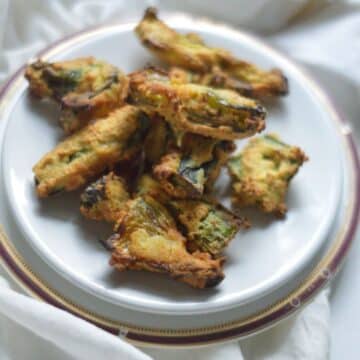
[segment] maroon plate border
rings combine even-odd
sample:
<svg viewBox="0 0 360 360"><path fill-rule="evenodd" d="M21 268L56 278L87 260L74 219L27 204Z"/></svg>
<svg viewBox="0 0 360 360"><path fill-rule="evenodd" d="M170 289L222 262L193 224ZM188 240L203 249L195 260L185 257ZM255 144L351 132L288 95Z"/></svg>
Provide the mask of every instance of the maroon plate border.
<svg viewBox="0 0 360 360"><path fill-rule="evenodd" d="M353 192L354 200L347 225L344 232L307 279L299 288L280 301L270 306L262 312L245 319L226 324L204 329L191 329L181 330L140 328L129 324L120 324L108 319L103 318L71 302L45 284L27 265L25 260L19 255L11 242L0 228L0 255L2 264L5 269L22 288L32 296L73 314L115 335L125 338L131 342L142 345L165 346L185 346L204 345L217 342L223 342L231 339L244 337L264 329L291 315L312 299L336 274L340 268L354 238L359 221L360 209L360 162L355 143L346 121L341 117L325 94L315 86L335 114L347 149L353 177ZM112 26L98 26L65 37L57 41L39 53L38 57L50 56L51 52L70 46L75 42L81 41L85 37L91 37L112 28ZM6 106L6 99L15 89L17 84L22 79L25 65L15 72L0 91L0 109ZM265 47L270 51L279 55L279 53L255 37L238 30L233 30L223 25L212 24L222 30L226 30L249 38ZM300 69L304 77L313 82L307 74ZM292 61L280 54L281 57L294 65ZM131 26L134 24L123 24L123 26Z"/></svg>

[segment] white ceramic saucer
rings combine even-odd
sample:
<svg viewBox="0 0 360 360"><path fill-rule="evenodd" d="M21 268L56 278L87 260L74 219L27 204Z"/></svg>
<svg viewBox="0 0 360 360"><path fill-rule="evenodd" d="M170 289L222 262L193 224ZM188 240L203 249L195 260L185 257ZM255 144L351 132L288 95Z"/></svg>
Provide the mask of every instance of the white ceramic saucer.
<svg viewBox="0 0 360 360"><path fill-rule="evenodd" d="M357 190L357 179L351 175L357 165L353 150L342 132L344 128L334 110L321 91L305 73L283 56L249 35L218 25L181 16L174 16L166 20L178 30L198 32L210 44L227 48L237 55L265 67L280 67L289 78L290 96L270 105L266 132L278 132L286 142L301 146L310 158L292 182L287 201L289 210L285 220L275 220L270 217L253 217L253 229L240 233L227 250L226 279L215 289L199 291L153 273L117 273L107 265L109 256L98 242L111 233L111 227L82 219L78 211L79 191L40 201L35 195L31 168L36 161L59 141L61 133L56 124L57 112L55 107L31 100L28 95L26 82L22 78L22 70L10 81L3 92L0 107L1 174L0 193L5 197L0 201L9 209L0 218L10 241L2 236L2 254L5 265L23 281L30 283L28 271L19 270L24 262L40 284L46 284L45 300L55 293L61 293L62 306L73 312L65 303L77 303L76 310L82 309L80 315L97 310L100 315L91 319L108 318L112 324L120 321L128 334L133 334L132 340L150 343L171 343L159 335L150 335L162 340L138 339L139 330L130 333L129 329L149 329L156 327L157 334L167 328L177 333L190 328L198 340L182 340L184 344L222 340L239 335L239 321L270 308L281 298L301 289L300 285L313 273L330 249L350 241L354 231L351 226L359 204L349 201L349 192ZM133 24L121 24L89 30L63 40L43 52L42 58L56 60L92 55L110 62L129 72L155 60L141 46L132 32ZM225 195L228 178L224 175L217 185L224 202L228 201ZM198 328L218 335L212 339L205 337L200 341ZM251 331L273 323L273 319L251 327ZM33 285L26 287L39 296ZM330 275L338 268L326 268ZM343 223L350 224L346 231L341 227ZM295 300L290 309L299 307ZM223 334L225 327L233 332Z"/></svg>

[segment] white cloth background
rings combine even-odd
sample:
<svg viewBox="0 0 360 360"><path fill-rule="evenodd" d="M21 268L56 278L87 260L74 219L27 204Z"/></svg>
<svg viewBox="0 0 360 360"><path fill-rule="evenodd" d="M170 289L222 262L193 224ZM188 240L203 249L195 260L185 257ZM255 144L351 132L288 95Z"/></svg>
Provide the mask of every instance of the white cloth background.
<svg viewBox="0 0 360 360"><path fill-rule="evenodd" d="M340 85L341 74L352 78L354 85L350 90L359 92L360 74L360 1L294 0L200 0L196 1L152 0L80 0L76 1L66 0L0 0L0 86L10 74L47 44L67 34L92 25L132 18L139 17L146 5L157 5L162 9L187 11L194 15L209 16L259 33L290 56L312 66L321 66L322 74L328 68L337 73L336 83ZM116 359L143 360L152 358L158 360L166 359L209 360L213 359L278 360L304 359L309 360L323 360L328 358L329 340L329 315L328 290L324 291L298 315L258 335L245 340L200 349L184 350L137 349L117 338L69 314L20 294L20 290L5 280L6 275L1 271L0 292L0 360L29 360ZM331 72L326 81L331 84ZM342 96L347 96L345 89Z"/></svg>

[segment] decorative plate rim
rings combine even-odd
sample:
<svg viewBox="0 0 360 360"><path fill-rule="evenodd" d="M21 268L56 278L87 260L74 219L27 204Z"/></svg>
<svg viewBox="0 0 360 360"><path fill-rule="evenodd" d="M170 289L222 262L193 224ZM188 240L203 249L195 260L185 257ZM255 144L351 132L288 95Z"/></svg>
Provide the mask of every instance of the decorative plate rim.
<svg viewBox="0 0 360 360"><path fill-rule="evenodd" d="M255 301L277 288L285 284L289 279L304 271L310 260L316 255L327 238L338 207L342 188L341 184L343 176L341 161L342 148L337 136L337 141L336 145L339 149L337 156L332 159L336 176L335 193L329 198L330 202L327 213L318 224L314 238L300 253L291 266L281 266L268 278L262 280L239 293L235 293L206 304L205 308L202 303L175 303L167 302L160 304L152 300L144 301L140 298L134 296L128 297L108 290L72 269L66 267L62 259L48 249L37 235L28 236L28 240L33 248L49 266L69 281L96 296L117 305L137 311L142 311L160 314L189 314L213 313L234 308L242 304ZM284 66L305 84L311 92L311 96L316 98L318 103L322 102L311 82L303 75L299 69L280 55L262 43L255 40L245 34L234 31L220 29L225 38L230 38L243 44L247 47L252 47L279 62L279 66ZM46 61L78 45L103 35L117 33L129 35L136 23L125 23L96 30L70 39L57 46L51 51L46 51L40 56ZM3 175L6 195L15 220L25 236L33 232L30 225L22 216L18 215L21 208L17 204L11 184L11 180L4 171ZM195 22L192 18L185 16L173 16L170 21L174 20L175 26L180 26L192 31L198 29L212 34L219 33L218 28L211 23ZM4 161L1 168L6 169L8 164L6 160L5 151L0 161ZM22 89L26 87L26 82L23 78L20 85ZM333 113L328 111L328 117L334 117ZM336 170L335 166L341 168Z"/></svg>
<svg viewBox="0 0 360 360"><path fill-rule="evenodd" d="M306 71L285 56L270 47L256 37L240 30L236 30L224 25L207 21L207 23L222 29L243 35L261 44L297 68L307 80L311 82L319 97L334 116L333 117L344 140L351 167L351 174L354 198L347 211L347 222L341 229L334 244L321 261L298 288L279 301L262 311L247 318L228 323L204 328L186 329L158 329L144 328L112 321L90 312L65 298L47 285L29 268L0 227L0 255L2 265L12 278L30 295L69 312L94 324L109 332L120 336L135 344L159 346L183 346L206 345L211 343L227 341L236 338L244 337L269 327L292 314L313 298L329 281L338 271L353 240L357 228L360 211L360 163L359 158L349 125L334 107L328 97L314 81L308 76ZM93 27L62 38L40 52L37 57L49 56L76 41L86 39L116 27L125 27L134 26L134 22ZM7 100L16 89L22 77L25 64L10 78L0 91L0 114L6 106ZM185 18L191 19L190 15Z"/></svg>

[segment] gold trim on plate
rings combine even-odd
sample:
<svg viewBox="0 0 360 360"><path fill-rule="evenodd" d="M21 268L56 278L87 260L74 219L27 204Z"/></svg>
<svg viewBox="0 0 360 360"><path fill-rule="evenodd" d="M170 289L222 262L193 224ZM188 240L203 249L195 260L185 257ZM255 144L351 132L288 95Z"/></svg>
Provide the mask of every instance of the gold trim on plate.
<svg viewBox="0 0 360 360"><path fill-rule="evenodd" d="M151 345L151 343L128 338L129 332L146 335L173 337L206 335L237 328L250 324L270 316L285 306L292 307L285 314L265 323L254 330L250 330L249 333L243 332L241 336L245 336L272 326L282 319L296 312L306 303L313 299L316 293L328 283L330 277L334 276L341 266L338 265L335 272L331 271L330 265L342 246L346 236L346 231L351 221L351 217L355 209L355 200L353 197L346 210L346 219L338 233L334 244L321 261L299 287L287 296L258 313L245 318L209 327L186 329L156 329L136 326L107 319L85 309L79 305L70 301L43 282L39 276L32 271L23 259L0 226L0 242L18 269L45 294L70 312L101 326L107 327L117 332L123 337L127 337L129 341L139 345ZM342 124L327 98L319 88L303 70L298 68L288 59L254 37L222 25L206 22L204 23L217 28L221 31L229 34L239 36L260 45L269 52L286 62L294 69L301 73L311 83L313 90L318 94L319 98L332 114L348 154L348 158L352 159L350 146L346 139L349 134L342 131L346 125ZM60 41L38 56L45 60L78 43L119 28L126 29L132 28L136 23L105 26L86 31ZM10 81L0 104L0 117L13 96L22 84L23 70L18 75ZM19 277L6 263L5 259L1 258L1 263L8 273L21 288L33 297L42 300L41 296L22 281ZM189 340L189 344L199 344L204 345L216 342L229 340L234 337L229 336L222 339L198 342ZM312 286L321 276L327 280L313 292ZM351 183L352 187L356 187L357 175L352 166ZM312 294L301 301L301 296L310 290ZM345 256L342 256L341 262L343 262ZM162 342L156 342L157 347Z"/></svg>

